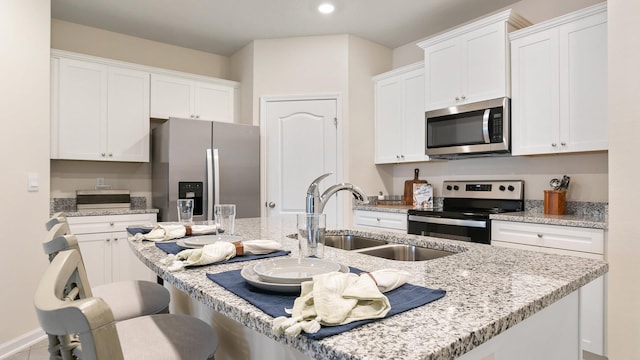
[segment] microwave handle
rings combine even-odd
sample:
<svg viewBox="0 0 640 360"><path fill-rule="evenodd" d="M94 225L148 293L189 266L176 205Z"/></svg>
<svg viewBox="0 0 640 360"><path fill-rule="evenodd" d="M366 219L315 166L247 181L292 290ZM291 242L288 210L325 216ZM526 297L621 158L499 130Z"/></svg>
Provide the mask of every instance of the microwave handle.
<svg viewBox="0 0 640 360"><path fill-rule="evenodd" d="M482 131L485 144L489 144L490 143L489 130L489 124L490 110L492 109L485 109L483 117L482 127Z"/></svg>

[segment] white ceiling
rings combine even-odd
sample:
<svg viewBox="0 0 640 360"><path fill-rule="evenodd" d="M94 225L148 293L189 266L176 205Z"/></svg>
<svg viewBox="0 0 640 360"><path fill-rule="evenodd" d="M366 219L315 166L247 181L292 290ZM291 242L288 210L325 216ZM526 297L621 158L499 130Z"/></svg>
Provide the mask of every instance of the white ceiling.
<svg viewBox="0 0 640 360"><path fill-rule="evenodd" d="M510 5L518 0L327 0L336 4L336 11L330 15L319 14L315 9L321 0L52 0L52 17L58 19L166 43L228 56L253 40L301 36L339 34L352 34L391 48L397 47L447 29Z"/></svg>

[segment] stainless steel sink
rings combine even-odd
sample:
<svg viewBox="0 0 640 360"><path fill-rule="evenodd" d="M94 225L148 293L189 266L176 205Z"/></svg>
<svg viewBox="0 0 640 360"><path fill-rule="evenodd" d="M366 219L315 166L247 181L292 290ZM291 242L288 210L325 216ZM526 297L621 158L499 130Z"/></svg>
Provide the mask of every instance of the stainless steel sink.
<svg viewBox="0 0 640 360"><path fill-rule="evenodd" d="M356 251L356 252L360 253L393 260L404 261L422 261L435 259L455 254L454 252L445 251L404 244L388 244L386 245L378 246Z"/></svg>
<svg viewBox="0 0 640 360"><path fill-rule="evenodd" d="M325 245L328 246L345 250L354 250L368 248L387 244L387 241L369 238L362 237L353 235L325 235Z"/></svg>

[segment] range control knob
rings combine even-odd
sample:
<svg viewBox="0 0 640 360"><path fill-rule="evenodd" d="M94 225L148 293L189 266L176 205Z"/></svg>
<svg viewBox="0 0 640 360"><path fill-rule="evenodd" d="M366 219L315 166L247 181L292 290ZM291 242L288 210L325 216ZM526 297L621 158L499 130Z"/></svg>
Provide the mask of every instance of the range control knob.
<svg viewBox="0 0 640 360"><path fill-rule="evenodd" d="M451 185L447 185L446 189L450 191L452 190L452 186Z"/></svg>
<svg viewBox="0 0 640 360"><path fill-rule="evenodd" d="M509 191L514 191L515 189L515 187L511 185L509 185L508 188Z"/></svg>
<svg viewBox="0 0 640 360"><path fill-rule="evenodd" d="M504 185L500 185L499 188L500 191L505 191L506 189Z"/></svg>
<svg viewBox="0 0 640 360"><path fill-rule="evenodd" d="M457 191L459 190L459 186L458 185L454 185L454 190Z"/></svg>

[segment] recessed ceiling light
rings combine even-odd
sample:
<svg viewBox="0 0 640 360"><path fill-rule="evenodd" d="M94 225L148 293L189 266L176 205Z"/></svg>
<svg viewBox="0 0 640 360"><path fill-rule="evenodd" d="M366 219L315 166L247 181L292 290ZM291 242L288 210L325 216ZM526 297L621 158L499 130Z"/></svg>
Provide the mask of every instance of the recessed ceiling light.
<svg viewBox="0 0 640 360"><path fill-rule="evenodd" d="M334 5L329 3L323 3L318 6L318 11L323 14L328 14L332 13L335 9Z"/></svg>

